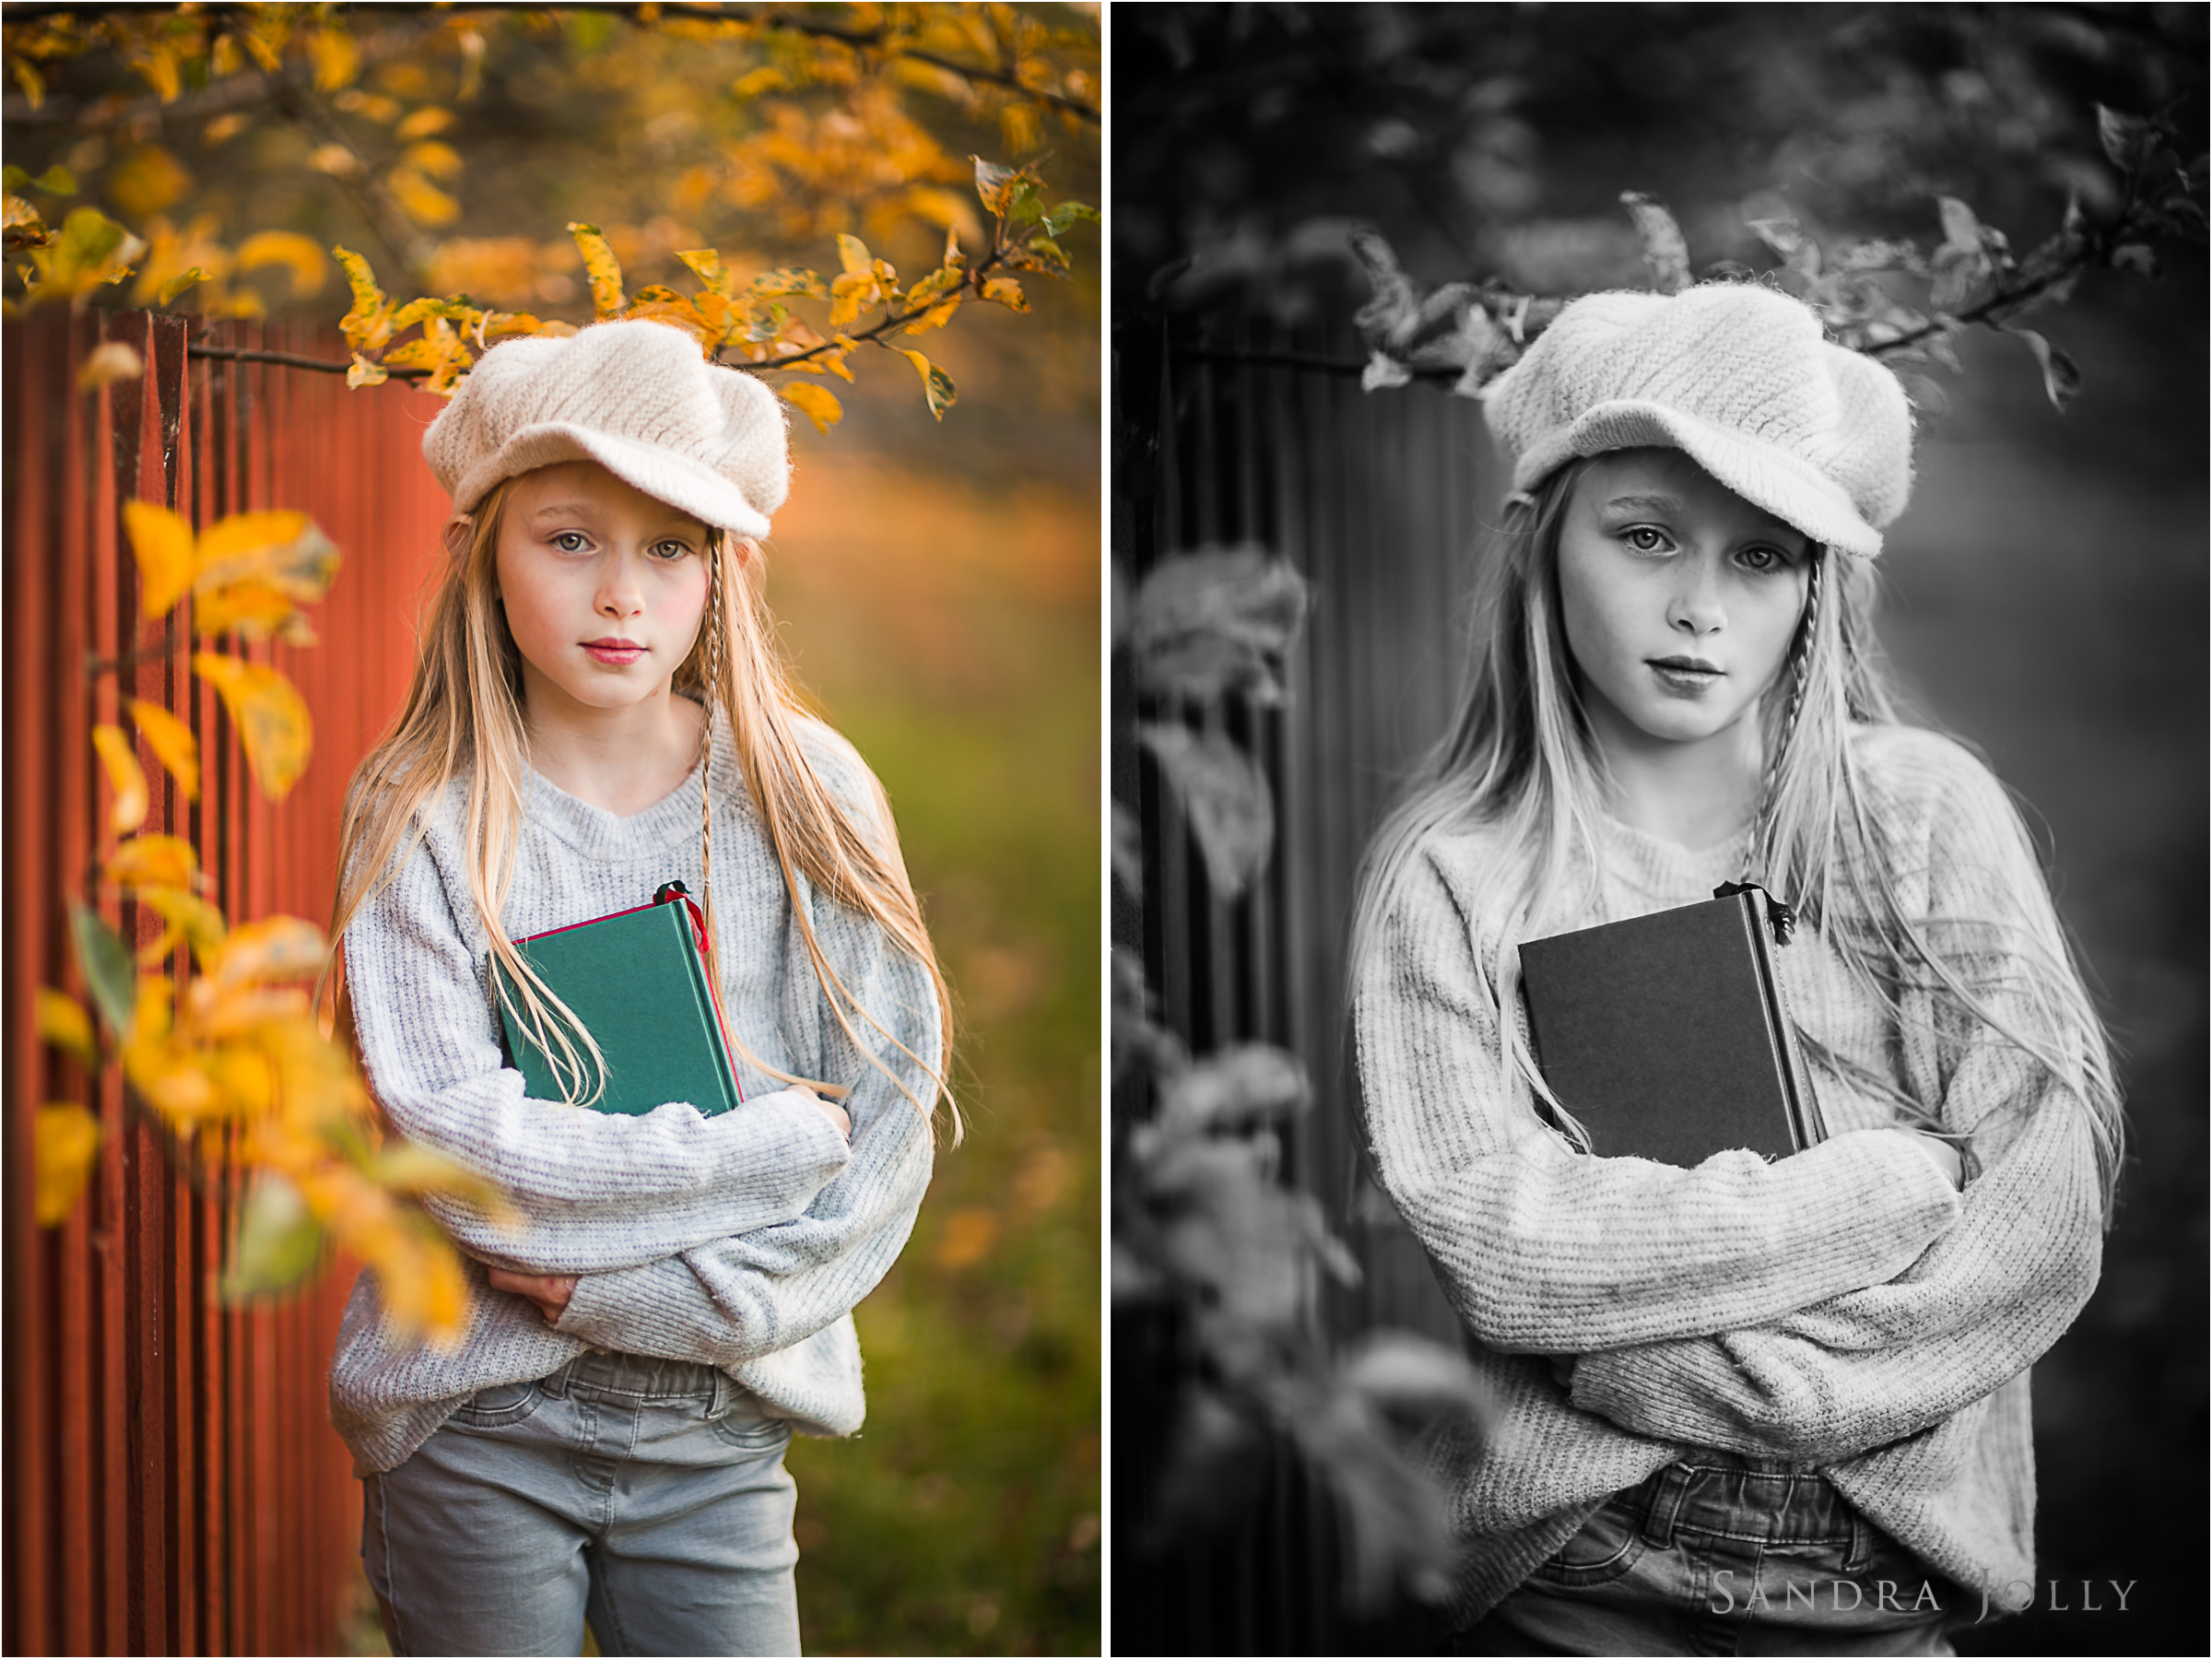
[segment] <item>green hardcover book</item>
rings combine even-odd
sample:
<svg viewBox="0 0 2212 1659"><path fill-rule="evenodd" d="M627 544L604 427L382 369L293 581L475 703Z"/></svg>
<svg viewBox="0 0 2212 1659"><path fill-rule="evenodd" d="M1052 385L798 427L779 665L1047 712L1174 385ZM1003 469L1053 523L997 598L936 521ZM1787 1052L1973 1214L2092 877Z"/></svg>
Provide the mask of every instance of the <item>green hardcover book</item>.
<svg viewBox="0 0 2212 1659"><path fill-rule="evenodd" d="M685 1100L710 1116L742 1101L718 993L707 966L704 921L679 882L661 887L653 903L589 922L513 941L519 954L589 1030L607 1064L604 1090L593 1105L603 1112L640 1116L668 1101ZM509 1062L524 1075L529 1098L558 1100L564 1097L547 1056L523 1030L507 1001L515 995L512 981L494 958L493 967L508 994L499 1002Z"/></svg>

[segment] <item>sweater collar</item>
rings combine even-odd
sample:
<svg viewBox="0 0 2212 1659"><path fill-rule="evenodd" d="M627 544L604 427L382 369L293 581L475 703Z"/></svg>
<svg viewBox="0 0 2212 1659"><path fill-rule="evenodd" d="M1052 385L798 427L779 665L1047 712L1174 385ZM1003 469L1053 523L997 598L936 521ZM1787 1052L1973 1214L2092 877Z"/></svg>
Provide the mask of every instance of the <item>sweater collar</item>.
<svg viewBox="0 0 2212 1659"><path fill-rule="evenodd" d="M602 863L623 863L676 847L698 837L700 824L701 770L696 763L675 791L633 815L618 815L573 796L525 762L525 819L532 830L552 836L582 858ZM713 759L718 794L726 796L730 782L736 778L735 752L724 723L717 719L713 731Z"/></svg>
<svg viewBox="0 0 2212 1659"><path fill-rule="evenodd" d="M1599 818L1600 853L1609 877L1660 907L1691 903L1712 898L1714 887L1740 877L1745 837L1739 832L1709 848L1693 850L1639 830L1608 816Z"/></svg>

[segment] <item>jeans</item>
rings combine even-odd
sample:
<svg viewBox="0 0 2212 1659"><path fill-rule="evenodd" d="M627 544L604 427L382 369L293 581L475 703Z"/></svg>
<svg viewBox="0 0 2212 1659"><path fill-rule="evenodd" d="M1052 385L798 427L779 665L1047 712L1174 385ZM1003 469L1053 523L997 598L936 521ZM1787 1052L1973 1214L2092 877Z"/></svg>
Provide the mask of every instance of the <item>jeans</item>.
<svg viewBox="0 0 2212 1659"><path fill-rule="evenodd" d="M1616 1495L1536 1573L1454 1642L1453 1653L1484 1654L1950 1654L1943 1630L1946 1614L1958 1615L1971 1599L1862 1518L1819 1475L1720 1453L1701 1453L1660 1470L1638 1487Z"/></svg>
<svg viewBox="0 0 2212 1659"><path fill-rule="evenodd" d="M796 1488L782 1464L791 1431L728 1378L709 1367L623 1355L586 1354L540 1381L479 1391L398 1468L366 1477L362 1555L394 1653L579 1654L586 1619L607 1654L795 1654L799 1652L792 1524Z"/></svg>

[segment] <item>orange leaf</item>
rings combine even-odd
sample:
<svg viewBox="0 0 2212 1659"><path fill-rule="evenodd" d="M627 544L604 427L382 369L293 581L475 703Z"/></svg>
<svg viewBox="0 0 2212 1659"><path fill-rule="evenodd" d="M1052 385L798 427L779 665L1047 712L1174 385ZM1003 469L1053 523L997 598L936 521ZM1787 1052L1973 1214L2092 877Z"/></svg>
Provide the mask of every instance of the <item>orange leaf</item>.
<svg viewBox="0 0 2212 1659"><path fill-rule="evenodd" d="M277 915L241 925L230 933L208 969L219 984L228 986L276 980L297 980L319 975L328 959L329 944L324 935L312 924L296 917Z"/></svg>
<svg viewBox="0 0 2212 1659"><path fill-rule="evenodd" d="M197 872L197 854L189 842L171 835L146 834L122 842L109 858L102 873L108 882L125 887L158 887L190 889L194 884Z"/></svg>
<svg viewBox="0 0 2212 1659"><path fill-rule="evenodd" d="M53 1228L65 1223L77 1205L97 1159L101 1136L100 1124L84 1107L71 1103L52 1103L38 1109L33 1129L34 1210L39 1226Z"/></svg>
<svg viewBox="0 0 2212 1659"><path fill-rule="evenodd" d="M190 524L176 512L150 502L131 500L123 506L124 522L141 576L140 613L147 621L165 616L191 587L194 572L194 539Z"/></svg>
<svg viewBox="0 0 2212 1659"><path fill-rule="evenodd" d="M198 799L199 758L197 741L188 725L160 705L141 700L131 700L129 707L139 732L170 773L187 800Z"/></svg>
<svg viewBox="0 0 2212 1659"><path fill-rule="evenodd" d="M35 996L35 1026L41 1040L70 1053L89 1070L98 1065L98 1048L90 1016L76 999L53 988L41 987Z"/></svg>
<svg viewBox="0 0 2212 1659"><path fill-rule="evenodd" d="M118 727L103 724L93 730L93 741L114 794L110 823L116 834L128 834L144 823L149 806L148 785L130 738Z"/></svg>
<svg viewBox="0 0 2212 1659"><path fill-rule="evenodd" d="M300 779L312 753L312 718L305 701L288 680L275 669L233 656L204 652L194 655L194 668L218 690L239 733L248 763L264 794L271 800L281 800Z"/></svg>
<svg viewBox="0 0 2212 1659"><path fill-rule="evenodd" d="M806 415L819 431L825 432L842 418L841 405L834 394L826 388L807 382L795 382L778 387L781 396Z"/></svg>

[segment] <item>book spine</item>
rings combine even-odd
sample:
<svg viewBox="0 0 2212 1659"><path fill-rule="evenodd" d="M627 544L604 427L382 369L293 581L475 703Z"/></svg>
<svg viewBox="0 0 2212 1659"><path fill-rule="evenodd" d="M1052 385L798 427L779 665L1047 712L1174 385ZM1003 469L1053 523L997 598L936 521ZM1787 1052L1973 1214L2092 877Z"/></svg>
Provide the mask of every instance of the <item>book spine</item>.
<svg viewBox="0 0 2212 1659"><path fill-rule="evenodd" d="M1739 894L1740 912L1759 977L1770 1045L1787 1111L1788 1121L1795 1150L1802 1151L1824 1139L1805 1078L1791 1024L1773 964L1765 896L1755 889Z"/></svg>
<svg viewBox="0 0 2212 1659"><path fill-rule="evenodd" d="M690 913L686 919L687 942L691 947L685 954L688 974L702 1022L712 1034L722 1062L721 1079L729 1090L723 1110L742 1103L744 1098L734 1060L734 1046L730 1041L719 990L709 969L711 959L705 949L703 920L688 898L680 902Z"/></svg>

